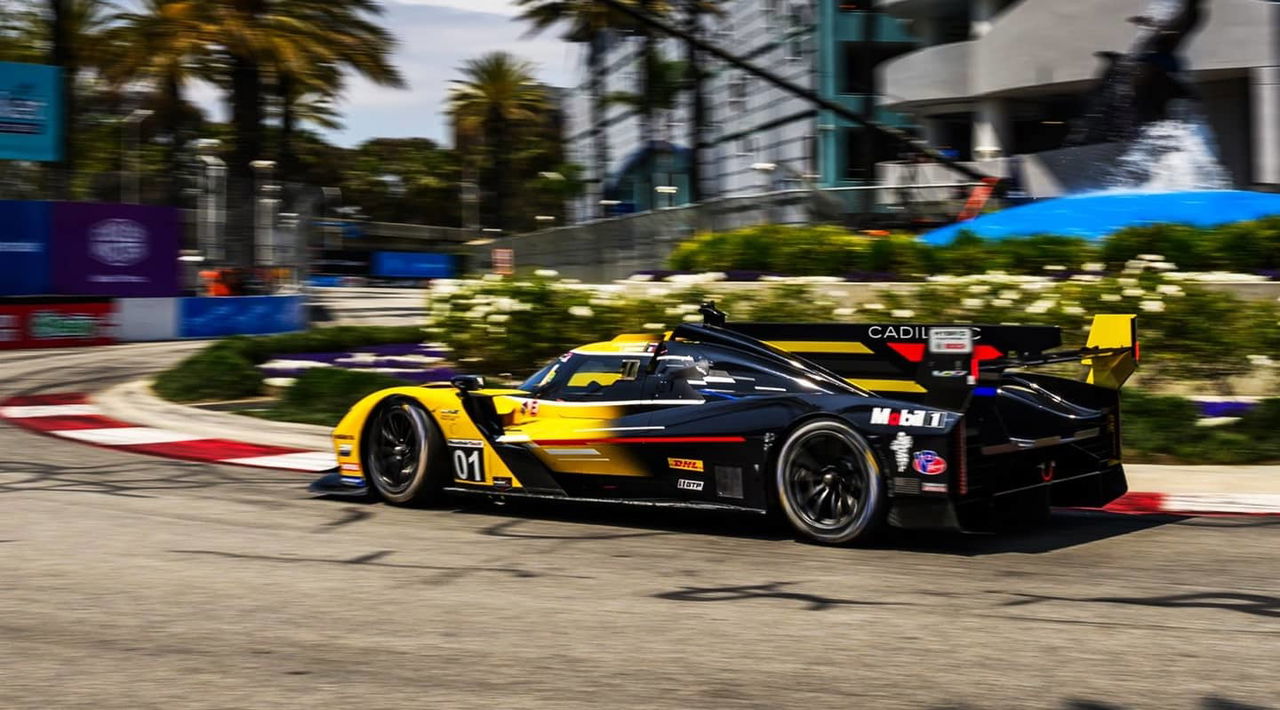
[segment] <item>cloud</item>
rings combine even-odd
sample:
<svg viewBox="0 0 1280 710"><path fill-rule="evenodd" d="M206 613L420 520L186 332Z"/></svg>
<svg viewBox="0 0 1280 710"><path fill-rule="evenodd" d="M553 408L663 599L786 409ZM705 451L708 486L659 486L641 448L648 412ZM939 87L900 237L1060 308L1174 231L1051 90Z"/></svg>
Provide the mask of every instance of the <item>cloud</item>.
<svg viewBox="0 0 1280 710"><path fill-rule="evenodd" d="M343 146L353 146L372 137L426 137L445 143L451 142L444 106L450 81L459 77L458 69L468 59L490 51L504 50L535 62L539 80L558 87L573 84L580 48L561 41L553 30L537 37L526 37L527 27L513 19L515 11L507 0L400 0L384 3L385 12L381 21L400 41L391 60L399 67L410 88L402 90L384 88L358 78L350 79L340 108L345 129L323 132L327 140ZM211 86L198 85L189 90L189 96L218 120L226 120L225 97Z"/></svg>
<svg viewBox="0 0 1280 710"><path fill-rule="evenodd" d="M519 9L515 7L512 0L395 0L393 4L425 6L439 8L449 8L479 13L485 13L510 16L514 16L519 13Z"/></svg>
<svg viewBox="0 0 1280 710"><path fill-rule="evenodd" d="M409 86L407 90L388 89L354 78L341 106L347 128L330 134L328 138L342 145L353 145L371 137L425 136L448 143L448 123L443 111L450 80L459 78L458 68L468 59L490 51L507 51L535 62L541 82L564 87L573 82L579 49L558 39L554 33L532 38L525 37L527 27L509 18L474 9L504 9L510 4L503 0L405 0L387 4L384 22L401 41L393 60L399 66Z"/></svg>

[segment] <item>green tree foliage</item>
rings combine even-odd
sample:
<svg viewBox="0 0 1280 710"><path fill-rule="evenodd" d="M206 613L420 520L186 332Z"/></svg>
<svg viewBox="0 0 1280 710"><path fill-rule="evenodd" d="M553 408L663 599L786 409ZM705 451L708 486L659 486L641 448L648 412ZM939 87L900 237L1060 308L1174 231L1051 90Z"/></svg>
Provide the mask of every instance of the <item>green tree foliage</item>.
<svg viewBox="0 0 1280 710"><path fill-rule="evenodd" d="M523 142L530 137L546 138L551 105L546 88L536 81L534 64L505 52L492 52L466 62L461 69L462 78L454 81L448 98L448 111L453 121L459 149L464 154L464 169L477 176L485 194L481 214L489 218L488 226L509 229L518 224L519 203L515 198L520 172L525 175L553 169L555 164L542 166L529 165L528 155L518 156Z"/></svg>
<svg viewBox="0 0 1280 710"><path fill-rule="evenodd" d="M344 201L359 205L370 218L379 221L441 225L457 225L459 218L459 193L460 168L457 153L442 148L433 141L423 138L389 139L368 140L353 150L347 151L341 170L341 182L336 184L342 188Z"/></svg>

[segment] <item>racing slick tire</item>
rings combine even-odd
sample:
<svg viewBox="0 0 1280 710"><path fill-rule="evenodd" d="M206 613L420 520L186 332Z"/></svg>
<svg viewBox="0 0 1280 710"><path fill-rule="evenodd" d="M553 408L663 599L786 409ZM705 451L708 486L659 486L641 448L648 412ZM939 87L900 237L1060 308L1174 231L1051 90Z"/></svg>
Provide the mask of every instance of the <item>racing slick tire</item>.
<svg viewBox="0 0 1280 710"><path fill-rule="evenodd" d="M430 505L441 502L448 474L446 451L442 434L430 416L420 404L408 397L392 397L378 405L369 419L363 437L363 463L373 487L386 502L399 505L416 504Z"/></svg>
<svg viewBox="0 0 1280 710"><path fill-rule="evenodd" d="M776 489L778 504L794 531L803 538L818 543L836 545L867 541L883 527L887 511L886 490L876 458L865 440L846 424L835 420L823 419L803 424L791 433L781 446L776 461Z"/></svg>

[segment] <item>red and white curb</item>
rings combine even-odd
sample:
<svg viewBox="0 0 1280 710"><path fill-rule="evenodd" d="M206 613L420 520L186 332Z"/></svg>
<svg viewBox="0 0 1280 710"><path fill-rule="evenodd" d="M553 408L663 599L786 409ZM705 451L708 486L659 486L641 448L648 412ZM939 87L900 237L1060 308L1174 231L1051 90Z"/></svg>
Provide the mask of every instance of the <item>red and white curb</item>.
<svg viewBox="0 0 1280 710"><path fill-rule="evenodd" d="M253 444L223 439L207 438L175 431L136 425L106 417L82 394L53 394L16 397L0 401L0 418L18 426L47 435L109 448L176 459L314 473L334 469L338 463L332 453ZM1131 492L1100 510L1111 513L1185 515L1280 515L1280 494L1185 493L1181 494Z"/></svg>
<svg viewBox="0 0 1280 710"><path fill-rule="evenodd" d="M185 460L314 473L336 468L336 458L332 453L254 444L223 439L209 438L175 431L136 425L106 417L82 394L54 394L14 397L0 402L0 418L20 427L47 435L119 450Z"/></svg>
<svg viewBox="0 0 1280 710"><path fill-rule="evenodd" d="M1280 494L1253 493L1241 494L1219 493L1165 493L1131 492L1101 509L1108 512L1135 514L1208 515L1280 515Z"/></svg>

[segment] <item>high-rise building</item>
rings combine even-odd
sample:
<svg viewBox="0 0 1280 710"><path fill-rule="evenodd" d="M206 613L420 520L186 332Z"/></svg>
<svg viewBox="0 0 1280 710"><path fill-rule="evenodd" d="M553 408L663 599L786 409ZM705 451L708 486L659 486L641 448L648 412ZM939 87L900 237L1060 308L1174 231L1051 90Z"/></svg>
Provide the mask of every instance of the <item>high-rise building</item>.
<svg viewBox="0 0 1280 710"><path fill-rule="evenodd" d="M872 183L877 162L897 157L899 147L750 74L708 57L701 60L705 116L702 146L697 149L699 181L697 195L702 198L742 196L793 188L828 188ZM610 99L602 126L593 125L587 70L568 100L568 147L570 160L584 166L594 185L573 208L575 220L688 203L695 195L689 171L695 148L691 136L693 96L686 85L678 91L652 93L671 99L654 108L648 130L638 105L644 40L640 35L616 33L602 40L605 47L603 94ZM902 116L880 108L875 68L883 62L918 46L902 21L883 14L868 0L725 0L719 13L701 17L702 37L823 96L894 125L906 125ZM670 70L689 57L682 41L666 39L657 42L659 59ZM605 131L609 162L602 177L596 164L596 133Z"/></svg>
<svg viewBox="0 0 1280 710"><path fill-rule="evenodd" d="M1206 136L1233 186L1280 186L1280 4L1251 0L886 0L877 7L908 24L922 46L882 67L884 108L908 114L931 144L948 147L989 174L1007 174L1012 156L1018 156L1031 192L1041 197L1095 186L1110 169L1116 154L1074 147L1108 64L1129 55L1141 72L1154 66L1193 88L1192 120L1212 130ZM1174 54L1162 55L1150 42L1159 24L1195 10L1194 25ZM1173 133L1152 138L1170 143L1200 141L1199 133ZM881 176L897 181L908 166L884 166ZM1154 145L1151 160L1168 147Z"/></svg>

